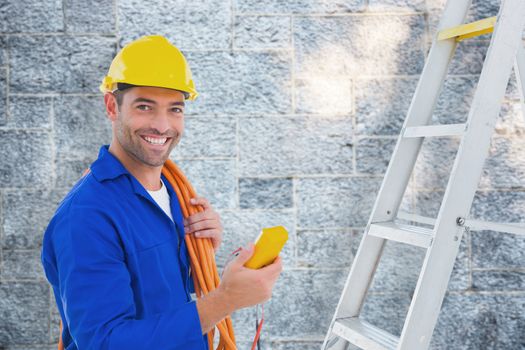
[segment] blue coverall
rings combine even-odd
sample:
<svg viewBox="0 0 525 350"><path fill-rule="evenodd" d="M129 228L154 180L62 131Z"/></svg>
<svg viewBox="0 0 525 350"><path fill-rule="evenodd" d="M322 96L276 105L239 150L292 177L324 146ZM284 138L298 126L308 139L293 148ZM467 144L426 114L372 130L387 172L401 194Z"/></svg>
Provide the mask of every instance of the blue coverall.
<svg viewBox="0 0 525 350"><path fill-rule="evenodd" d="M191 299L190 292L193 288L189 274L189 263L184 237L183 218L176 194L166 178L162 177L170 195L173 220L159 207L146 190L108 150L108 144L100 148L98 159L90 166L91 172L79 180L59 205L45 232L41 257L46 276L52 286L59 311L64 324L63 337L65 349L96 350L130 350L137 349L166 350L170 349L199 350L208 348L206 339L203 335L195 301Z"/></svg>

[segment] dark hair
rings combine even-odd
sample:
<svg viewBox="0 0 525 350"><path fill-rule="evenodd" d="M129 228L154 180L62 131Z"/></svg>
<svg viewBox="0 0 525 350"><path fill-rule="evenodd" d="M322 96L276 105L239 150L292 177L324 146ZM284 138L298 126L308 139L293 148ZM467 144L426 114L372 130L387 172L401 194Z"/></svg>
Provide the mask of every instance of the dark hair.
<svg viewBox="0 0 525 350"><path fill-rule="evenodd" d="M134 87L139 85L135 85L126 83L117 83L117 89L113 91L113 95L115 96L119 110L121 106L123 101L124 94L125 94L127 89ZM185 99L189 99L189 93L184 91L176 90L179 91L184 95Z"/></svg>
<svg viewBox="0 0 525 350"><path fill-rule="evenodd" d="M119 110L122 104L124 95L126 92L126 90L130 88L135 86L135 85L124 83L117 83L117 88L113 93L116 99Z"/></svg>

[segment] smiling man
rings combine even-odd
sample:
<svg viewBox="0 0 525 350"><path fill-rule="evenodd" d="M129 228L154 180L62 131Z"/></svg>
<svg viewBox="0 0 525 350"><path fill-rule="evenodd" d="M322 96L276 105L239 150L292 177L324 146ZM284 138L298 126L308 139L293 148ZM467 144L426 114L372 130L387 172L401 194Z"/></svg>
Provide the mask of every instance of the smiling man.
<svg viewBox="0 0 525 350"><path fill-rule="evenodd" d="M220 287L196 301L191 298L192 287L184 234L211 238L215 249L219 248L223 232L219 215L204 197L193 198L191 203L202 205L205 210L184 220L175 191L161 172L162 166L181 139L184 129L184 110L186 101L195 99L197 95L187 62L178 49L161 36L147 36L130 43L117 54L102 85L107 115L113 130L111 144L101 146L98 158L90 167L90 172L81 178L59 205L45 232L42 253L42 262L46 276L51 285L64 327L60 339L65 349L127 349L207 349L205 334L227 315L238 309L264 302L270 298L273 287L282 270L282 264L279 258L271 265L258 270L250 270L243 266L253 253L253 244L242 250L239 256L226 266Z"/></svg>

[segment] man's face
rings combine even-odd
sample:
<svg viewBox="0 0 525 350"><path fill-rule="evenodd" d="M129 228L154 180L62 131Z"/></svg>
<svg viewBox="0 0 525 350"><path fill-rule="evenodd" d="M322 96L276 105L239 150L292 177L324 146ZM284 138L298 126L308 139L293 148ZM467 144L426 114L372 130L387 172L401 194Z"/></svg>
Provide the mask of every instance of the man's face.
<svg viewBox="0 0 525 350"><path fill-rule="evenodd" d="M153 87L133 87L125 91L121 105L117 111L118 115L114 123L114 133L123 150L139 162L152 167L162 166L169 156L172 150L180 141L184 127L184 97L182 93L176 90Z"/></svg>

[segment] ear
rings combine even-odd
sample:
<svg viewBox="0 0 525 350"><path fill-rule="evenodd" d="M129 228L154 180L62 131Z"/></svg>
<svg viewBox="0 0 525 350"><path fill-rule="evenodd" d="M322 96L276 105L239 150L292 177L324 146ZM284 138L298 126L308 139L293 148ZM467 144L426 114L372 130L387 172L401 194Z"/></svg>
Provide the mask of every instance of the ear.
<svg viewBox="0 0 525 350"><path fill-rule="evenodd" d="M117 120L118 111L117 108L118 108L116 98L112 93L108 92L107 91L104 95L104 102L105 104L107 117L113 122L113 121Z"/></svg>

